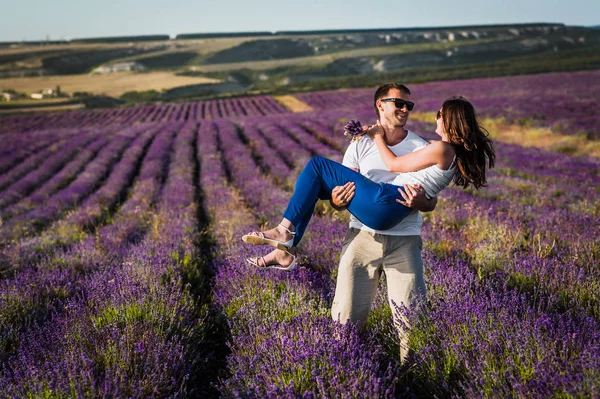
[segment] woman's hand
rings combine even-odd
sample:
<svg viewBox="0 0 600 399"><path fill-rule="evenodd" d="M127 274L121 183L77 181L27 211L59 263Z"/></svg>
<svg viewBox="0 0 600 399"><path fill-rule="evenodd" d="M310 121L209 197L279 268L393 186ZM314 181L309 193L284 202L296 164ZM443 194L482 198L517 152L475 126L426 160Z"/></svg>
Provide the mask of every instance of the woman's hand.
<svg viewBox="0 0 600 399"><path fill-rule="evenodd" d="M362 126L362 131L359 133L352 136L351 142L358 141L360 140L362 136L363 136L368 133L369 126Z"/></svg>
<svg viewBox="0 0 600 399"><path fill-rule="evenodd" d="M367 127L367 131L366 133L370 138L374 140L377 135L378 137L378 135L383 137L385 135L385 131L383 127L378 120L376 124Z"/></svg>

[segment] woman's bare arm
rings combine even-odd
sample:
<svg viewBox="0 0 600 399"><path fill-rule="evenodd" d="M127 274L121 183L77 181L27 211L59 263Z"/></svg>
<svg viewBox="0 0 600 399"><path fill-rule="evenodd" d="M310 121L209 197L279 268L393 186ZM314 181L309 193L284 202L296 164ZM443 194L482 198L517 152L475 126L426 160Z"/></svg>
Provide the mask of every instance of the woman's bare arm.
<svg viewBox="0 0 600 399"><path fill-rule="evenodd" d="M421 149L402 156L396 156L388 147L382 135L376 134L373 139L387 167L389 172L410 172L423 169L429 166L440 164L444 159L445 145L440 141L435 142Z"/></svg>

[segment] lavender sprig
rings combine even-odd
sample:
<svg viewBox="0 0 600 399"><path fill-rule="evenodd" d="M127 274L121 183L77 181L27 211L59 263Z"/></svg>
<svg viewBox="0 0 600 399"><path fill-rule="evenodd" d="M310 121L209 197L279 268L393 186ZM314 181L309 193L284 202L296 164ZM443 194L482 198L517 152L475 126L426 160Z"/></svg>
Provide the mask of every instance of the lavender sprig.
<svg viewBox="0 0 600 399"><path fill-rule="evenodd" d="M359 120L355 119L352 119L345 125L344 130L344 136L347 138L352 140L362 133L362 126Z"/></svg>

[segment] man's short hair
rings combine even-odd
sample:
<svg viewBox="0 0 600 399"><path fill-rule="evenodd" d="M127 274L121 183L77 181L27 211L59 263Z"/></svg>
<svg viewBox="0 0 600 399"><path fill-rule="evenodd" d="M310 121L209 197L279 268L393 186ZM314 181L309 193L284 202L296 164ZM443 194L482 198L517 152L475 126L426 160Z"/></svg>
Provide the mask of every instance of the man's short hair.
<svg viewBox="0 0 600 399"><path fill-rule="evenodd" d="M402 93L410 95L411 93L409 89L405 85L392 82L391 83L387 83L378 87L375 93L374 98L374 102L373 104L378 117L379 117L379 111L376 104L379 99L384 98L388 94L391 89L397 89Z"/></svg>

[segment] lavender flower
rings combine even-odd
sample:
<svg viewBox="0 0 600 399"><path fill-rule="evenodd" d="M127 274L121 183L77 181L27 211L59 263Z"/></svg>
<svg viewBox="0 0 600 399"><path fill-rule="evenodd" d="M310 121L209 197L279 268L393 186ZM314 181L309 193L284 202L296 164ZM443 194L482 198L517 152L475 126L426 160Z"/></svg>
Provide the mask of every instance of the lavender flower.
<svg viewBox="0 0 600 399"><path fill-rule="evenodd" d="M359 120L357 119L351 119L344 127L344 136L349 139L353 139L363 132L362 126Z"/></svg>

